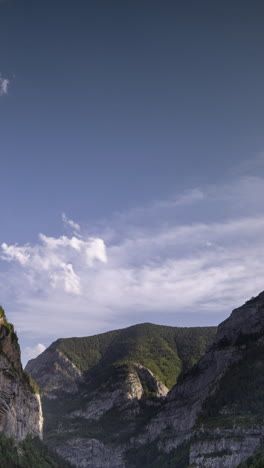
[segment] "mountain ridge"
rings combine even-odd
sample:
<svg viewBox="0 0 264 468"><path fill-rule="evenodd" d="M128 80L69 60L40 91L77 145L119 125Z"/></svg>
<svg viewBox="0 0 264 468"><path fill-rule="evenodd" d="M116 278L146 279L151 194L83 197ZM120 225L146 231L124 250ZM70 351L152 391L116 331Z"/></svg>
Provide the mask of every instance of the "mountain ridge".
<svg viewBox="0 0 264 468"><path fill-rule="evenodd" d="M122 454L122 448L113 453L111 440L115 433L125 444L129 435L138 433L144 424L148 422L150 415L154 415L163 404L167 394L182 372L186 372L204 353L216 331L216 327L174 327L145 323L89 337L58 339L36 359L29 362L26 368L36 379L40 385L45 416L44 439L63 456L73 463L78 459L84 467L90 455L93 463L87 466L117 466L117 453ZM71 440L73 433L69 427L69 420L77 435L78 440L82 440L86 448L82 448L78 441L76 449L72 440L70 449L64 446L65 438ZM96 461L91 453L98 453L99 460ZM54 420L59 421L60 429Z"/></svg>
<svg viewBox="0 0 264 468"><path fill-rule="evenodd" d="M37 362L36 359L40 362L44 356L53 352L63 353L65 359L69 359L75 368L76 372L82 374L88 372L100 363L105 366L119 363L136 362L147 367L153 372L170 388L175 383L172 378L178 379L183 367L185 370L193 365L205 351L206 347L216 331L216 327L177 327L162 325L158 325L147 322L128 327L95 335L83 337L59 338L48 347L41 355L27 363L26 370L34 375L34 369L32 372L32 364ZM161 350L165 355L164 359L160 358L159 367L156 362L151 362L152 354L156 355ZM166 365L165 358L171 358L171 362L172 369L166 369ZM188 349L185 345L185 341L188 341ZM169 372L173 369L173 378Z"/></svg>

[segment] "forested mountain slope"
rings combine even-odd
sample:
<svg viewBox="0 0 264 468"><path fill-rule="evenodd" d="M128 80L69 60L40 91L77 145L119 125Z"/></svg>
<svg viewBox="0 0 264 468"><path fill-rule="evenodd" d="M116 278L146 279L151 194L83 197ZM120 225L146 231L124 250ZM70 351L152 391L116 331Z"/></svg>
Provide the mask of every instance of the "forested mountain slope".
<svg viewBox="0 0 264 468"><path fill-rule="evenodd" d="M187 372L201 357L217 332L215 327L182 328L156 325L147 323L90 337L79 338L59 339L54 343L37 358L29 362L26 368L37 381L41 389L45 420L44 427L44 439L70 460L77 463L88 463L88 466L109 466L119 466L119 449L113 449L113 440L118 440L123 444L140 430L149 419L164 403L167 394L182 373Z"/></svg>

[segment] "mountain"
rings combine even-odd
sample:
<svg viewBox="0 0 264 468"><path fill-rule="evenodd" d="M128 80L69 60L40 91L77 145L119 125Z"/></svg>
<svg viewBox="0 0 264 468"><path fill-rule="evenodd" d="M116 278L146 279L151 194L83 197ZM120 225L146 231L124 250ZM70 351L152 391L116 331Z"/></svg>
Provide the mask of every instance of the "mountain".
<svg viewBox="0 0 264 468"><path fill-rule="evenodd" d="M216 331L216 327L181 328L155 325L147 323L86 338L59 339L34 360L29 361L26 369L38 382L41 392L45 419L44 428L44 440L60 454L78 466L105 467L124 467L129 463L126 453L131 450L131 437L138 443L137 438L149 422L166 404L166 395L181 376L190 370L193 366L204 354Z"/></svg>
<svg viewBox="0 0 264 468"><path fill-rule="evenodd" d="M92 337L60 340L54 343L40 356L28 364L27 368L38 381L43 397L43 405L45 418L44 437L50 446L76 466L99 468L172 468L260 468L264 465L264 291L232 312L229 318L219 325L217 332L213 328L183 329L145 324Z"/></svg>

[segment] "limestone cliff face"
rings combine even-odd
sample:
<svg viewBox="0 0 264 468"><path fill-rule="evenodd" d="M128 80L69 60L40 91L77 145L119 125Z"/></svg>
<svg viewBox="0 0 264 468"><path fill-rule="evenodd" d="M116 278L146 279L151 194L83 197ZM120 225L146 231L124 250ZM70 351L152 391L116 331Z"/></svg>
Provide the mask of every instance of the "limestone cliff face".
<svg viewBox="0 0 264 468"><path fill-rule="evenodd" d="M27 372L35 378L36 378L39 386L40 386L42 395L51 399L59 397L57 391L61 391L73 394L78 391L78 384L82 379L82 373L78 367L73 364L67 357L66 355L56 348L56 342L35 359L29 361L26 367Z"/></svg>
<svg viewBox="0 0 264 468"><path fill-rule="evenodd" d="M12 325L8 324L5 318L3 310L0 307L0 431L2 431L8 436L21 440L25 438L29 433L35 436L42 437L42 429L43 421L41 403L39 394L35 393L32 382L22 369L20 357L20 350L16 335L14 332Z"/></svg>
<svg viewBox="0 0 264 468"><path fill-rule="evenodd" d="M125 366L120 366L118 370L118 377L115 381L109 380L107 381L94 391L90 392L88 398L83 397L83 403L81 408L70 413L71 418L78 417L93 421L98 421L108 410L114 410L117 414L122 411L125 418L136 416L140 414L141 410L140 401L145 398L146 389L151 392L158 398L164 398L167 394L169 390L149 369L137 363L131 363L129 367Z"/></svg>

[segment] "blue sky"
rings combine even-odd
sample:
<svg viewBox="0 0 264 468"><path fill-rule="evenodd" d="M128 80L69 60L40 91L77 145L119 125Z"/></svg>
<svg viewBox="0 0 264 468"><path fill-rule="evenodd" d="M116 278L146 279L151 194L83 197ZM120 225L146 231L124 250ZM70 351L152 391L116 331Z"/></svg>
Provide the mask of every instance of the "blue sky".
<svg viewBox="0 0 264 468"><path fill-rule="evenodd" d="M1 173L0 196L0 300L17 329L26 359L60 336L87 335L144 321L176 325L216 324L227 316L232 308L263 289L263 269L264 119L263 1L167 1L7 0L0 2L0 163Z"/></svg>

